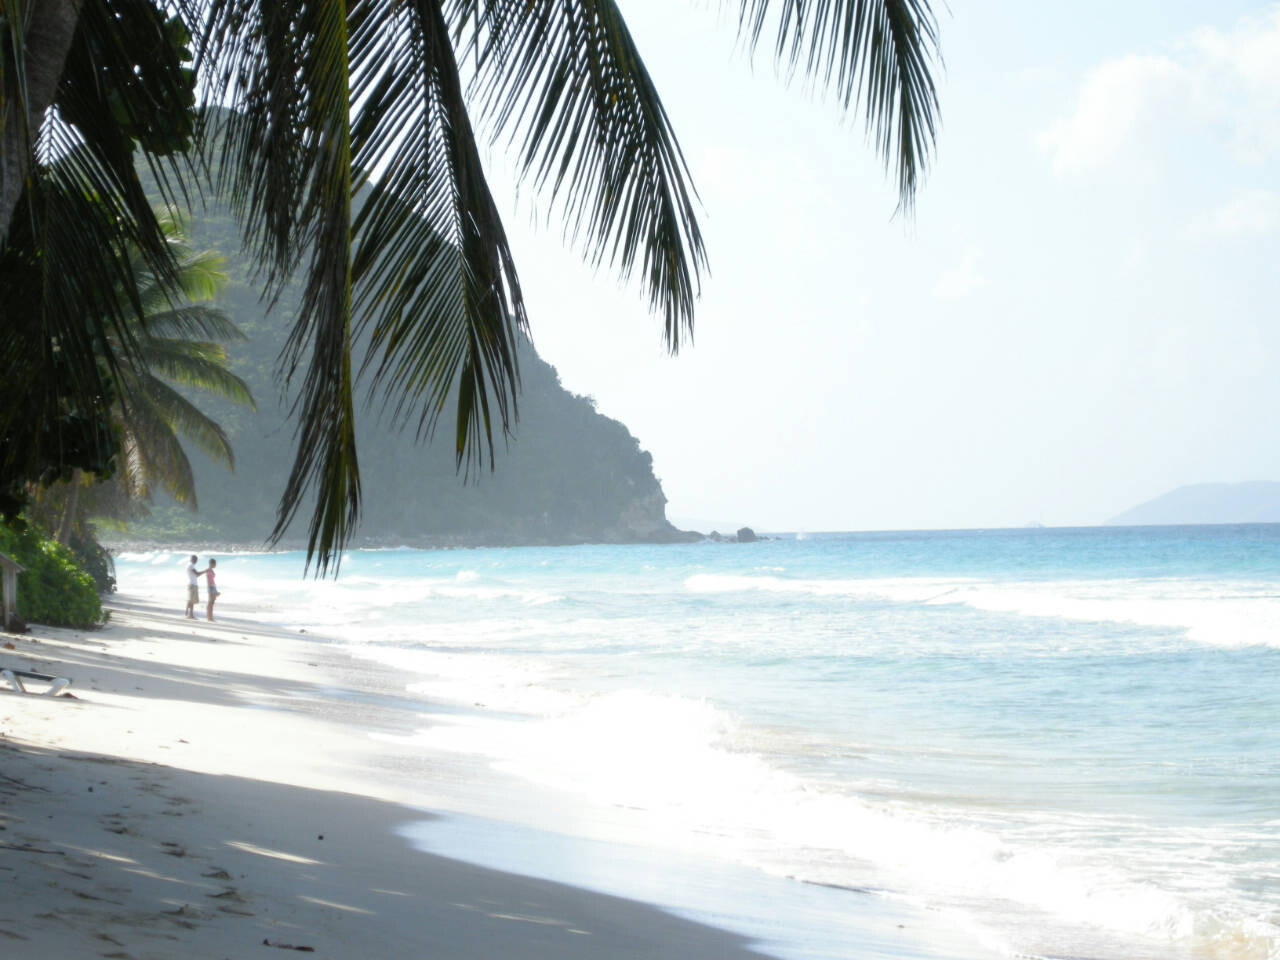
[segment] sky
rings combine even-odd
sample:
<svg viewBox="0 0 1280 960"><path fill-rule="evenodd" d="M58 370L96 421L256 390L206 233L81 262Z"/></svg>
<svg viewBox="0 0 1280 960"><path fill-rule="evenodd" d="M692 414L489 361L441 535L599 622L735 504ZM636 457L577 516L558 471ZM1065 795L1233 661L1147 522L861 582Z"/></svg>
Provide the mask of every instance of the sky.
<svg viewBox="0 0 1280 960"><path fill-rule="evenodd" d="M735 39L735 20L714 0L618 0L680 138L697 189L711 266L697 308L695 342L671 358L641 291L585 264L525 187L518 193L493 171L529 306L534 343L571 391L594 397L602 414L622 420L652 456L674 519L746 522L759 530L843 530L1093 524L1185 483L1280 479L1280 325L1275 322L1280 293L1280 3L1146 1L1030 3L1020 0L956 0L937 9L944 66L938 72L941 123L936 158L911 217L895 216L896 192L856 118L801 83L786 84L766 56L753 63Z"/></svg>

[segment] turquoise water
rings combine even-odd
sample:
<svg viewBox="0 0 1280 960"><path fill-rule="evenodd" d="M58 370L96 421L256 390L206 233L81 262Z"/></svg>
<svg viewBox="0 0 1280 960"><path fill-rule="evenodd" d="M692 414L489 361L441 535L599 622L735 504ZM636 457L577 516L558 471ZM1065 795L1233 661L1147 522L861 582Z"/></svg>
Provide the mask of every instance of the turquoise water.
<svg viewBox="0 0 1280 960"><path fill-rule="evenodd" d="M671 845L785 877L876 891L941 911L1010 955L1280 958L1280 525L1112 528L792 535L754 544L351 551L335 584L300 580L300 555L238 555L219 559L220 606L233 617L238 603L273 621L338 637L362 655L403 669L410 693L469 708L437 716L416 735L422 750L466 754L557 794L616 810L638 840ZM175 553L121 557L118 575L125 593L181 596L183 559Z"/></svg>

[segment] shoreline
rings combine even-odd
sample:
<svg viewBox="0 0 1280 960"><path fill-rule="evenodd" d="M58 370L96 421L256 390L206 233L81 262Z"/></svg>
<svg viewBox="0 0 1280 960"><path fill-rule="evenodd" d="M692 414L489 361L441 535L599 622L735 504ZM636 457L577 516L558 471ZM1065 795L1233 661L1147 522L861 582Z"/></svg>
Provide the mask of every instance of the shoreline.
<svg viewBox="0 0 1280 960"><path fill-rule="evenodd" d="M0 699L0 869L9 892L0 908L0 938L8 958L103 956L144 958L244 956L263 947L310 947L316 957L534 958L675 957L758 960L765 955L739 935L681 918L651 905L421 852L400 833L431 815L408 808L409 791L378 770L397 761L395 744L376 747L366 730L341 721L344 714L369 713L363 692L351 689L345 702L332 689L337 658L326 645L241 621L194 622L123 597L113 607L112 623L98 632L35 627L31 635L4 634L0 662L73 677L72 698L11 694ZM251 671L226 670L229 655L248 654Z"/></svg>
<svg viewBox="0 0 1280 960"><path fill-rule="evenodd" d="M409 696L404 673L351 652L342 640L254 622L240 612L211 624L124 594L112 598L112 622L96 632L37 627L31 635L0 635L0 663L73 678L72 699L10 694L0 699L0 872L15 892L0 908L0 942L14 959L103 955L123 960L245 956L262 947L309 947L320 958L429 956L436 960L651 958L655 960L831 960L922 957L943 960L997 955L940 915L871 892L821 888L747 867L617 838L606 821L571 823L546 813L567 799L504 776L472 757L423 751L414 732L464 708Z"/></svg>
<svg viewBox="0 0 1280 960"><path fill-rule="evenodd" d="M342 550L383 549L458 550L521 547L658 545L696 543L711 539L710 533L679 529L672 525L666 530L655 530L643 535L628 533L609 536L594 534L566 533L555 536L512 537L499 534L455 534L359 537ZM201 553L277 553L306 551L308 542L302 539L287 539L275 544L219 540L197 536ZM114 556L124 552L185 552L190 548L171 539L156 540L143 537L107 537L100 537L99 542Z"/></svg>

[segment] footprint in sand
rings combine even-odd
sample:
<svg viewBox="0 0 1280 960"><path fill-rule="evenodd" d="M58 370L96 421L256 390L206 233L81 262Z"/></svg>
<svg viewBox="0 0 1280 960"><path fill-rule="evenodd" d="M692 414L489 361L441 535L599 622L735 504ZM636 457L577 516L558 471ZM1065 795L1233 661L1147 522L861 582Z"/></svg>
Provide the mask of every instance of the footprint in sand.
<svg viewBox="0 0 1280 960"><path fill-rule="evenodd" d="M122 821L125 815L116 813L118 814L111 814L100 817L98 821L103 828L109 832L119 835L131 834L133 832Z"/></svg>
<svg viewBox="0 0 1280 960"><path fill-rule="evenodd" d="M221 893L205 895L211 899L226 901L217 907L220 913L236 916L251 917L256 915L251 912L232 905L245 903L245 900L234 887L227 887ZM217 874L227 878L226 872L219 870Z"/></svg>
<svg viewBox="0 0 1280 960"><path fill-rule="evenodd" d="M104 902L117 906L124 906L123 902L100 896L84 891L67 888L61 888L66 890L76 897L84 900Z"/></svg>
<svg viewBox="0 0 1280 960"><path fill-rule="evenodd" d="M202 921L208 919L207 915L188 904L185 904L172 911L163 911L162 916L167 920L185 929L196 929L198 925L197 921Z"/></svg>

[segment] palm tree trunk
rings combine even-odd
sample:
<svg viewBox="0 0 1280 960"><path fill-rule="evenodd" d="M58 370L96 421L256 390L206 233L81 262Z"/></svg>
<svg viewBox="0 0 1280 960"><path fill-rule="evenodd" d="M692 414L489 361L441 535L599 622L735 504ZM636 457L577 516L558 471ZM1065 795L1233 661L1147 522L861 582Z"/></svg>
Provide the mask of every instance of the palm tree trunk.
<svg viewBox="0 0 1280 960"><path fill-rule="evenodd" d="M30 0L23 12L22 47L25 51L26 90L27 96L25 104L19 95L13 72L6 72L0 122L0 243L4 240L25 180L30 157L29 146L47 109L53 100L73 38L84 0ZM11 23L4 25L6 46L12 47L18 27Z"/></svg>
<svg viewBox="0 0 1280 960"><path fill-rule="evenodd" d="M75 469L68 493L68 497L55 539L59 544L68 545L73 530L78 510L79 493L83 484L83 472L79 469Z"/></svg>

